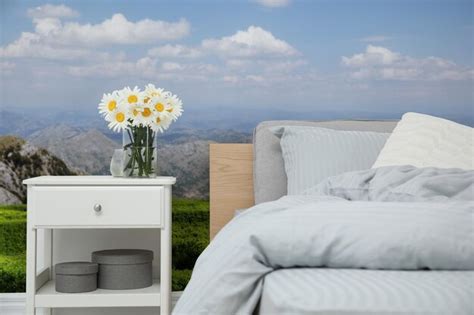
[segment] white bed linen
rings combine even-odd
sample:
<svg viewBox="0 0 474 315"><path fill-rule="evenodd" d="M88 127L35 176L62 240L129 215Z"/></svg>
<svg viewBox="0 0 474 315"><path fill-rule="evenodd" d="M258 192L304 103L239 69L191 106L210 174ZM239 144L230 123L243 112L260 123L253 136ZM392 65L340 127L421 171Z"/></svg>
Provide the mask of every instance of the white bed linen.
<svg viewBox="0 0 474 315"><path fill-rule="evenodd" d="M386 142L372 168L397 165L410 165L418 167L455 168L470 170L474 169L474 129L468 126L463 125L444 119L427 115L415 113L405 113Z"/></svg>
<svg viewBox="0 0 474 315"><path fill-rule="evenodd" d="M474 171L465 171L454 169L420 169L402 166L367 170L339 176L328 180L307 196L286 196L277 201L259 204L236 217L223 228L197 260L191 279L173 311L175 315L202 314L253 314L260 299L267 274L286 268L304 267L313 268L352 268L380 270L457 270L474 271L474 233L472 222L474 210L471 192L474 184ZM464 311L469 314L471 309ZM441 177L442 181L435 180Z"/></svg>
<svg viewBox="0 0 474 315"><path fill-rule="evenodd" d="M297 269L280 269L269 274L265 277L259 309L259 315L290 314L316 314L346 315L377 314L382 315L389 314L393 315L438 314L474 314L474 271L401 271L315 268L299 268Z"/></svg>

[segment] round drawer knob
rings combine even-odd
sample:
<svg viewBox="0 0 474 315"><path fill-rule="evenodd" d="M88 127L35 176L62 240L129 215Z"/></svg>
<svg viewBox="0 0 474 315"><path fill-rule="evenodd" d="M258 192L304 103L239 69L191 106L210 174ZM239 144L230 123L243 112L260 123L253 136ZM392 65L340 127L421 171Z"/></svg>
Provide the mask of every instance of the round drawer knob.
<svg viewBox="0 0 474 315"><path fill-rule="evenodd" d="M102 208L103 207L99 204L95 204L93 208L95 212L101 212Z"/></svg>

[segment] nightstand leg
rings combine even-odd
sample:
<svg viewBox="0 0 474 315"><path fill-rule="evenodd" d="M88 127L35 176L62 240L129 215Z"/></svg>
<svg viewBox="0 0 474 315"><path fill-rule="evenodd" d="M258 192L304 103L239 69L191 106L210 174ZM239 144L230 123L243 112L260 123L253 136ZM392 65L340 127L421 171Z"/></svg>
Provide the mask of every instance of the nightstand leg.
<svg viewBox="0 0 474 315"><path fill-rule="evenodd" d="M53 229L45 229L44 232L44 262L43 266L45 267L49 267L49 279L52 280L53 278L53 256L52 258L53 252ZM52 315L52 310L50 307L49 309L45 309L44 314L47 315Z"/></svg>
<svg viewBox="0 0 474 315"><path fill-rule="evenodd" d="M164 203L165 207L164 212L164 218L163 227L161 230L160 259L160 264L161 268L160 273L161 299L161 304L160 311L161 315L166 315L170 314L171 310L171 261L172 257L171 246L172 246L171 241L172 217L171 212L171 186L165 186L164 195L165 198Z"/></svg>
<svg viewBox="0 0 474 315"><path fill-rule="evenodd" d="M26 273L27 271L26 280L26 315L35 315L35 305L36 281L36 265L37 261L36 257L37 243L37 230L28 225L27 230L27 264Z"/></svg>

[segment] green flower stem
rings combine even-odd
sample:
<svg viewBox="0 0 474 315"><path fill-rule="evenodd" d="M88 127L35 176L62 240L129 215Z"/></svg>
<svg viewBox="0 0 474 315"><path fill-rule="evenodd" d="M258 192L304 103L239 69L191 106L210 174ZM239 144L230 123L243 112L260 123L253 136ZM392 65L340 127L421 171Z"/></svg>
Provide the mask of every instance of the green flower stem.
<svg viewBox="0 0 474 315"><path fill-rule="evenodd" d="M153 155L155 149L154 145L155 135L152 129L148 127L136 126L131 126L126 132L131 143L124 145L124 149L129 159L124 168L124 174L127 176L131 176L146 177L153 176L155 171L153 165L154 156Z"/></svg>

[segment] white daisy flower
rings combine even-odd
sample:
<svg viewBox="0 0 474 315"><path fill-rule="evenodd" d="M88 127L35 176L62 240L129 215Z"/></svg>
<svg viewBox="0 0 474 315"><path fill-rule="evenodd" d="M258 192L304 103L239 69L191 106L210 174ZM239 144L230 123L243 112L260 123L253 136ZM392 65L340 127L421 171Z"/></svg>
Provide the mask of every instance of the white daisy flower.
<svg viewBox="0 0 474 315"><path fill-rule="evenodd" d="M163 95L159 96L156 96L151 99L149 103L152 107L153 111L156 113L163 113L167 111L170 107L169 108L167 97Z"/></svg>
<svg viewBox="0 0 474 315"><path fill-rule="evenodd" d="M170 124L172 123L172 119L171 115L166 114L162 113L163 114L156 114L153 116L154 120L152 125L149 127L151 127L153 131L162 133L169 128Z"/></svg>
<svg viewBox="0 0 474 315"><path fill-rule="evenodd" d="M152 108L149 104L145 104L143 105L137 106L131 111L131 115L133 115L133 125L138 126L140 125L145 126L149 126L153 123L154 119L154 113Z"/></svg>
<svg viewBox="0 0 474 315"><path fill-rule="evenodd" d="M177 96L163 89L155 87L153 84L147 84L142 92L136 85L133 89L126 87L121 90L104 94L98 107L99 113L103 115L108 124L109 128L117 132L129 127L134 126L151 128L155 131L163 132L183 113L182 102Z"/></svg>
<svg viewBox="0 0 474 315"><path fill-rule="evenodd" d="M111 93L107 93L103 94L102 100L99 104L98 109L99 109L99 113L106 117L106 120L108 120L108 116L115 112L119 103L119 98L118 91L114 91Z"/></svg>
<svg viewBox="0 0 474 315"><path fill-rule="evenodd" d="M176 95L172 95L167 98L167 109L166 109L170 114L172 117L173 121L175 121L181 116L183 112L182 102Z"/></svg>
<svg viewBox="0 0 474 315"><path fill-rule="evenodd" d="M170 93L163 90L165 89L160 88L156 88L154 84L148 84L145 86L144 97L144 102L147 103L148 103L149 100L155 97L168 95Z"/></svg>
<svg viewBox="0 0 474 315"><path fill-rule="evenodd" d="M126 87L120 91L119 90L119 94L121 101L125 104L130 106L139 104L143 104L144 100L144 93L140 91L140 90L136 85L133 90L128 87Z"/></svg>
<svg viewBox="0 0 474 315"><path fill-rule="evenodd" d="M115 132L117 132L121 131L127 127L129 123L128 122L127 111L126 107L122 105L118 105L116 109L113 113L109 115L108 120L110 121L108 125L109 128Z"/></svg>

